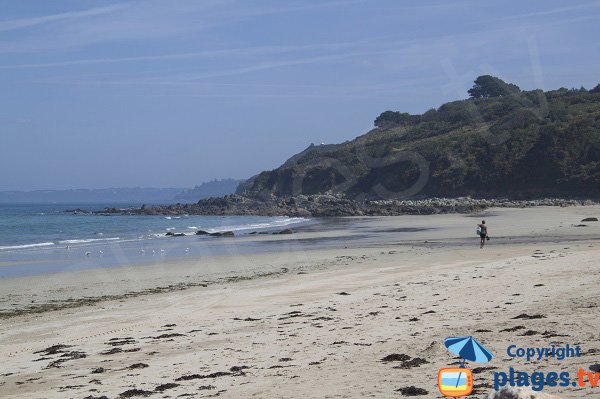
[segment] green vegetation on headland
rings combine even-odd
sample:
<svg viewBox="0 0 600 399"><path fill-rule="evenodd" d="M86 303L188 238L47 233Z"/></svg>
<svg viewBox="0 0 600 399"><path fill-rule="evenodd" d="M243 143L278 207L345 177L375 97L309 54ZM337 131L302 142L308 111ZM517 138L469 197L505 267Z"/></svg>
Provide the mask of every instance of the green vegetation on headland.
<svg viewBox="0 0 600 399"><path fill-rule="evenodd" d="M241 184L237 193L250 197L289 196L323 194L336 194L352 200L471 196L479 198L501 198L526 199L546 197L579 198L598 198L600 193L600 84L591 90L563 88L545 92L541 90L524 91L491 75L477 77L467 99L448 103L419 115L390 111L384 112L375 119L375 128L353 140L334 145L311 146L290 159L279 168L261 173Z"/></svg>

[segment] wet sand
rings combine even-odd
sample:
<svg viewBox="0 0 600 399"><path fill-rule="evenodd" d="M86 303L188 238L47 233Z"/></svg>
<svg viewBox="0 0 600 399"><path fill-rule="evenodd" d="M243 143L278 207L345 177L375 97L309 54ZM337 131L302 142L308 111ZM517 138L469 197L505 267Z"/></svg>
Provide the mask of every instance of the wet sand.
<svg viewBox="0 0 600 399"><path fill-rule="evenodd" d="M236 254L170 264L78 272L0 280L3 317L0 321L0 396L10 398L62 398L173 397L280 398L439 397L436 378L439 369L458 362L442 345L446 336L474 335L496 355L489 364L472 364L476 388L472 397L484 397L491 389L494 371L507 371L510 366L526 371L575 371L600 363L598 307L600 275L600 222L590 222L584 227L576 227L585 216L600 216L600 206L560 208L494 209L483 215L442 215L377 218L350 218L336 230L306 231L288 236L243 238L261 240L280 240L282 251L256 254ZM582 346L583 357L532 362L506 356L507 345L547 346L568 344ZM593 397L599 388L547 387L543 392L563 397ZM474 226L483 216L490 226L491 239L484 250L479 250ZM311 244L325 236L336 238L328 248L313 249Z"/></svg>

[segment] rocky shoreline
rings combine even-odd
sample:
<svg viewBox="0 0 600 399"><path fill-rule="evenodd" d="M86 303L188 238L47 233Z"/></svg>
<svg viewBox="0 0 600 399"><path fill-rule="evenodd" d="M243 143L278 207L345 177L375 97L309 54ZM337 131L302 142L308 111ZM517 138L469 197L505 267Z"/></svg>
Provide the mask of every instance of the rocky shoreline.
<svg viewBox="0 0 600 399"><path fill-rule="evenodd" d="M234 194L223 197L204 199L192 204L178 204L150 206L146 204L139 208L106 208L100 211L90 212L79 209L66 211L76 214L90 213L100 215L214 215L218 216L241 215L307 217L371 216L421 215L455 213L469 213L481 211L491 207L521 208L543 206L555 206L560 207L580 205L592 205L597 203L591 200L561 199L516 200L504 199L476 199L468 197L454 198L438 198L407 200L367 200L359 201L332 195L303 195L291 197L279 197L255 198Z"/></svg>

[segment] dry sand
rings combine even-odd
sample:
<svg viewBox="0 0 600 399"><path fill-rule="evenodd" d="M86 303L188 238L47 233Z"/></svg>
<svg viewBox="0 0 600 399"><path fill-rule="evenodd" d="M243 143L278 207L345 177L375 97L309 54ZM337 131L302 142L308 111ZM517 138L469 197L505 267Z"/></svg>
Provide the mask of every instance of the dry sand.
<svg viewBox="0 0 600 399"><path fill-rule="evenodd" d="M6 309L22 309L34 299L36 304L76 302L85 296L95 298L109 291L116 299L41 313L28 313L0 320L0 398L96 398L139 397L307 398L392 398L422 392L421 398L438 398L437 369L456 364L457 360L444 348L443 339L448 336L474 335L496 355L490 363L468 365L476 372L474 398L483 398L490 392L494 371L507 371L510 366L525 371L578 371L600 363L599 281L600 222L589 222L587 227L575 227L584 216L600 216L600 206L521 209L493 209L485 214L493 239L480 251L474 229L480 215L444 215L377 218L351 218L342 230L326 233L340 237L330 249L311 249L311 243L323 235L316 231L275 238L279 240L305 240L304 251L284 251L258 255L236 255L202 260L215 270L247 261L249 273L241 279L229 276L207 279L193 261L151 268L139 267L0 280L0 292ZM583 357L526 362L506 356L507 345L539 347L568 344L582 346ZM568 398L597 397L600 388L547 387L543 393ZM176 286L150 295L123 296L128 293L171 284ZM262 264L270 274L259 277ZM406 226L426 230L403 232ZM401 360L382 361L387 355ZM207 281L207 286L192 286Z"/></svg>

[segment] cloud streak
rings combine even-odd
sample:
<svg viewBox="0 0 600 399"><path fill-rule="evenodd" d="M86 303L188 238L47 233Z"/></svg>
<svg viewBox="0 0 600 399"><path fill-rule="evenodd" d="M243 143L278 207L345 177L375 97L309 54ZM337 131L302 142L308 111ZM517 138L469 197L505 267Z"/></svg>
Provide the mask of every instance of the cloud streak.
<svg viewBox="0 0 600 399"><path fill-rule="evenodd" d="M527 18L545 16L551 15L562 14L573 11L579 11L591 8L595 8L600 7L600 2L591 2L593 3L574 5L576 6L570 6L555 8L553 9L521 14L511 15L500 18L495 19L495 21L508 20Z"/></svg>
<svg viewBox="0 0 600 399"><path fill-rule="evenodd" d="M232 0L211 1L205 0L201 2L147 0L128 2L122 4L27 18L0 21L0 32L21 31L18 36L11 40L5 40L0 47L0 53L32 53L50 50L61 50L79 47L83 48L103 43L133 40L146 40L181 35L272 15L350 6L354 4L365 3L365 0L341 0L282 6L278 3L274 6L254 4Z"/></svg>
<svg viewBox="0 0 600 399"><path fill-rule="evenodd" d="M287 53L312 50L328 50L355 47L371 43L368 41L362 41L360 42L346 42L330 43L285 45L257 46L210 50L168 54L163 54L110 58L80 59L57 62L7 65L0 65L0 70L13 69L28 69L43 68L64 67L81 65L112 64L138 62L144 62L198 58L218 56L243 56Z"/></svg>
<svg viewBox="0 0 600 399"><path fill-rule="evenodd" d="M33 27L59 21L72 20L108 14L113 13L124 8L122 5L114 5L112 6L99 7L81 11L75 11L36 17L25 18L12 20L0 21L0 32L5 32Z"/></svg>

